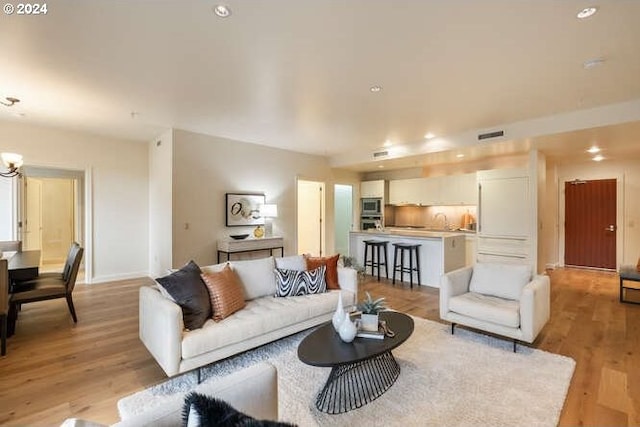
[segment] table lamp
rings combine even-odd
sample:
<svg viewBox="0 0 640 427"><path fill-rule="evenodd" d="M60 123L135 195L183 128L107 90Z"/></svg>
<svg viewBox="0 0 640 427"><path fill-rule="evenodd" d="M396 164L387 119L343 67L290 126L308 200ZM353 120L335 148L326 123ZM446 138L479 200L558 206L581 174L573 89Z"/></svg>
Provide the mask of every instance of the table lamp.
<svg viewBox="0 0 640 427"><path fill-rule="evenodd" d="M259 213L265 220L265 236L270 238L273 234L272 233L273 227L271 219L273 218L277 218L278 214L277 209L277 204L264 204L259 206Z"/></svg>

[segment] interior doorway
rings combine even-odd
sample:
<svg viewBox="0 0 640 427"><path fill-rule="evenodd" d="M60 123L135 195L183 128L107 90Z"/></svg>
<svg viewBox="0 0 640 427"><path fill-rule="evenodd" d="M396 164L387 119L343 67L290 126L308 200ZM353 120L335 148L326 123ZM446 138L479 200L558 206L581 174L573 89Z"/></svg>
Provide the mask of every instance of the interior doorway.
<svg viewBox="0 0 640 427"><path fill-rule="evenodd" d="M350 185L335 184L334 189L334 219L335 227L334 231L335 253L345 255L349 255L349 233L353 228L353 187Z"/></svg>
<svg viewBox="0 0 640 427"><path fill-rule="evenodd" d="M573 266L616 270L617 226L617 179L581 180L576 180L565 182L564 188L565 204L565 222L564 263L568 266Z"/></svg>
<svg viewBox="0 0 640 427"><path fill-rule="evenodd" d="M24 175L20 189L20 233L24 250L37 249L41 251L41 270L46 271L61 271L66 260L69 248L74 240L83 244L84 192L84 173L80 171L59 170L55 169L29 167L24 169Z"/></svg>
<svg viewBox="0 0 640 427"><path fill-rule="evenodd" d="M310 254L314 256L322 256L325 252L324 218L325 216L325 183L321 182L301 180L297 180L297 246L298 254Z"/></svg>

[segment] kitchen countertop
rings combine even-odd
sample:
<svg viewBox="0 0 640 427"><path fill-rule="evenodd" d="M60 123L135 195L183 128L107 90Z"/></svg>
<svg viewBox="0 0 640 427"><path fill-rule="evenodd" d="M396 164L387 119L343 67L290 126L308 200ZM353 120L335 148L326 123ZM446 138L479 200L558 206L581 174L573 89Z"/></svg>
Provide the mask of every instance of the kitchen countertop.
<svg viewBox="0 0 640 427"><path fill-rule="evenodd" d="M433 230L409 228L398 228L388 227L382 230L371 229L364 231L353 231L350 233L356 233L366 235L394 235L406 237L414 237L437 238L465 235L475 235L475 231L447 231Z"/></svg>

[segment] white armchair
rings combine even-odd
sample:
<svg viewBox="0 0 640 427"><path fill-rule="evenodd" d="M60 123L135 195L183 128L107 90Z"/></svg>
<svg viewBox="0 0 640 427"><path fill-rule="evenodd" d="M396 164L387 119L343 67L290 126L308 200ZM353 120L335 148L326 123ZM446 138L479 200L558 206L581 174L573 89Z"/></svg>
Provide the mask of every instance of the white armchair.
<svg viewBox="0 0 640 427"><path fill-rule="evenodd" d="M440 318L452 323L452 335L456 324L462 325L513 339L515 353L517 341L532 343L548 320L550 315L550 284L549 277L545 275L532 276L530 267L525 265L489 263L479 263L475 265L456 270L442 276L440 290Z"/></svg>

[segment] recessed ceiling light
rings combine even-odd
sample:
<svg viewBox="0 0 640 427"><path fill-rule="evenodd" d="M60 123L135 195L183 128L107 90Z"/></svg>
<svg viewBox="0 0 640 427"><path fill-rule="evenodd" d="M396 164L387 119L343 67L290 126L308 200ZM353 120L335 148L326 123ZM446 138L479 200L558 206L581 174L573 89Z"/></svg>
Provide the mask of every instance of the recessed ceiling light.
<svg viewBox="0 0 640 427"><path fill-rule="evenodd" d="M602 58L594 58L588 60L583 63L583 68L586 69L590 69L600 65L604 63L606 61Z"/></svg>
<svg viewBox="0 0 640 427"><path fill-rule="evenodd" d="M593 161L599 162L605 159L604 158L602 155L597 155L592 158Z"/></svg>
<svg viewBox="0 0 640 427"><path fill-rule="evenodd" d="M597 153L601 151L597 146L593 146L586 151L592 154L593 154Z"/></svg>
<svg viewBox="0 0 640 427"><path fill-rule="evenodd" d="M374 85L370 87L370 91L374 93L377 93L381 91L382 89L382 87L378 85Z"/></svg>
<svg viewBox="0 0 640 427"><path fill-rule="evenodd" d="M385 147L389 147L393 145L392 141L390 140L386 140L383 145Z"/></svg>
<svg viewBox="0 0 640 427"><path fill-rule="evenodd" d="M224 18L228 17L232 14L230 8L224 5L218 5L213 8L214 13L219 17Z"/></svg>
<svg viewBox="0 0 640 427"><path fill-rule="evenodd" d="M423 136L425 137L423 138L427 139L431 139L435 138L435 134L434 134L430 132L429 132Z"/></svg>
<svg viewBox="0 0 640 427"><path fill-rule="evenodd" d="M457 154L456 157L459 158L463 158L466 156L463 154Z"/></svg>
<svg viewBox="0 0 640 427"><path fill-rule="evenodd" d="M587 7L578 12L576 16L579 19L585 19L590 17L594 15L597 11L597 7Z"/></svg>
<svg viewBox="0 0 640 427"><path fill-rule="evenodd" d="M378 165L379 170L380 169L384 168L384 165L380 164L382 165Z"/></svg>

